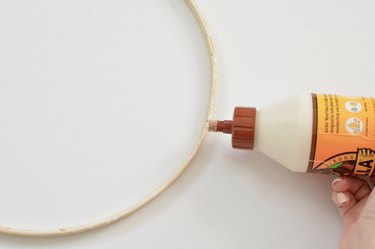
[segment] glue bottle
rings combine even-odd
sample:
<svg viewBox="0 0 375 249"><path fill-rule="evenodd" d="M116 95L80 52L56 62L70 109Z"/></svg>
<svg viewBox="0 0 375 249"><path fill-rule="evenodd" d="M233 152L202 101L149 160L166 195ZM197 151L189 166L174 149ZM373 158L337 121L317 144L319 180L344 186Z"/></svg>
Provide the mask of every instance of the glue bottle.
<svg viewBox="0 0 375 249"><path fill-rule="evenodd" d="M280 102L258 111L254 108L244 107L236 107L233 116L233 120L218 121L214 120L209 121L209 130L215 132L222 132L232 135L232 147L238 149L257 150L265 154L289 169L296 172L327 173L334 173L346 175L355 175L370 176L374 174L375 162L375 98L342 96L329 94L299 94L290 97Z"/></svg>

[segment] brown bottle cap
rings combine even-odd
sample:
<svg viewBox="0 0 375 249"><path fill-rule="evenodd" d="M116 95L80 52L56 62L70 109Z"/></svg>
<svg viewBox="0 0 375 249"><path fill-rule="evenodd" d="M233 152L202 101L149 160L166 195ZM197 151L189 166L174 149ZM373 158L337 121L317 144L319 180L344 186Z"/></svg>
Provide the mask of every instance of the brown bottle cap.
<svg viewBox="0 0 375 249"><path fill-rule="evenodd" d="M226 134L232 134L232 147L238 149L243 149L254 150L254 144L256 113L256 108L250 107L236 107L233 114L233 121L228 120L220 121L209 121L209 131L228 133Z"/></svg>

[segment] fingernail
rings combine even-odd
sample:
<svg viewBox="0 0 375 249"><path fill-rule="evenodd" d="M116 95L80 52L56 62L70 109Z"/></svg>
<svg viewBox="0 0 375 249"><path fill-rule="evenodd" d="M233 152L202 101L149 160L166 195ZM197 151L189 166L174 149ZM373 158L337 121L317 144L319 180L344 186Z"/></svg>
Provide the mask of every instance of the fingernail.
<svg viewBox="0 0 375 249"><path fill-rule="evenodd" d="M332 187L333 187L335 183L340 182L344 179L342 177L339 177L335 178L332 182Z"/></svg>
<svg viewBox="0 0 375 249"><path fill-rule="evenodd" d="M337 195L337 200L339 205L341 205L345 204L348 200L347 196L343 193L341 192L340 191Z"/></svg>

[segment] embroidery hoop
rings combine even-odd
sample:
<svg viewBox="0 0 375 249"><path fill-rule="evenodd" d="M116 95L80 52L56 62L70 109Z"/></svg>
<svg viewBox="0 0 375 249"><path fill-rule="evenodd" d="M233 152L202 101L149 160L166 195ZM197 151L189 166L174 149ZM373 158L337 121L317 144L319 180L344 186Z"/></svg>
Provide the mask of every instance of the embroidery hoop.
<svg viewBox="0 0 375 249"><path fill-rule="evenodd" d="M210 91L206 119L198 140L190 153L185 160L169 178L157 188L149 194L131 206L124 209L124 210L108 216L105 218L88 223L80 225L68 227L44 230L32 229L24 229L2 226L0 224L0 233L16 236L33 237L46 237L72 235L95 230L103 227L125 218L135 213L160 195L176 181L188 167L200 148L207 135L209 126L208 121L211 119L214 107L214 100L216 93L217 70L216 59L216 55L212 39L204 19L197 6L193 0L185 0L186 3L198 24L203 35L207 46L210 64Z"/></svg>

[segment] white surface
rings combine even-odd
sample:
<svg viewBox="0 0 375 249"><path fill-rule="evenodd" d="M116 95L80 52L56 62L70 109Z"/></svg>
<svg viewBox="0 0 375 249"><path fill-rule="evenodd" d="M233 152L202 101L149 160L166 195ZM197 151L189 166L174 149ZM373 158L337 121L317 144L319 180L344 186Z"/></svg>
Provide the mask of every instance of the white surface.
<svg viewBox="0 0 375 249"><path fill-rule="evenodd" d="M1 224L52 226L60 222L70 224L115 210L135 199L162 180L174 169L198 133L203 111L198 109L206 100L208 73L207 56L198 29L186 7L179 0L137 1L71 1L57 2L35 1L0 1L0 40L1 182ZM330 200L330 176L294 174L260 154L231 150L229 137L210 134L192 166L173 187L149 206L126 220L92 233L62 238L34 239L0 236L0 248L303 248L336 248L341 232L341 222ZM219 85L215 117L229 119L234 105L264 106L299 91L367 95L374 95L375 41L374 1L239 1L197 0L198 4L207 20L216 43L219 67ZM173 113L178 119L168 119L167 127L174 131L165 136L146 129L147 125L135 110L142 111L151 106L159 109L150 113L151 119L158 120ZM142 149L129 143L138 137L135 131L143 126L153 145ZM43 203L53 209L44 211ZM91 184L101 179L98 186ZM57 219L48 219L58 213ZM36 215L30 217L25 210Z"/></svg>
<svg viewBox="0 0 375 249"><path fill-rule="evenodd" d="M206 51L197 26L183 28L194 20L183 3L172 3L164 1L149 3L145 1L134 6L116 1L108 5L102 2L48 1L27 2L21 7L3 3L2 14L2 74L0 93L1 116L0 149L2 153L0 161L4 173L0 182L0 195L7 201L0 211L2 225L8 227L47 229L81 225L101 219L127 208L154 190L177 169L187 157L195 144L204 122L209 90L208 60L198 55ZM131 15L136 9L143 18Z"/></svg>

